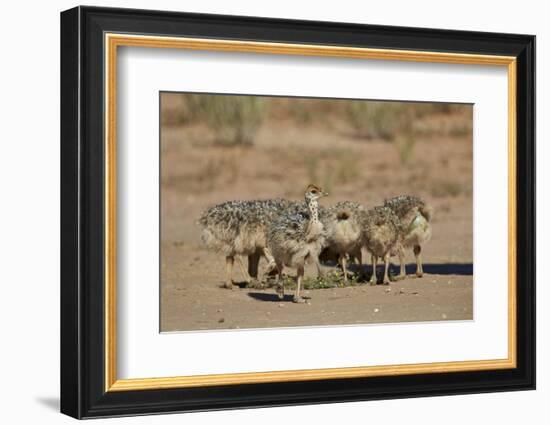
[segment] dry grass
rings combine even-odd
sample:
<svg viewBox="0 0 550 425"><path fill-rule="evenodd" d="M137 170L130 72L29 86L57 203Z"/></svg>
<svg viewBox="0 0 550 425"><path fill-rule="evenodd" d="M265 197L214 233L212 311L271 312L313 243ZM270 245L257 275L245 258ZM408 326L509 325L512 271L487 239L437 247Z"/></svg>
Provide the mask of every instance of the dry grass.
<svg viewBox="0 0 550 425"><path fill-rule="evenodd" d="M360 167L360 157L354 152L342 149L332 149L320 151L310 150L302 153L308 182L319 182L324 189L330 192L334 187L348 184L356 182L361 178L362 174Z"/></svg>
<svg viewBox="0 0 550 425"><path fill-rule="evenodd" d="M456 197L461 195L465 191L462 184L458 182L452 181L441 181L437 182L434 182L431 191L432 196L437 198L452 197Z"/></svg>
<svg viewBox="0 0 550 425"><path fill-rule="evenodd" d="M206 158L198 164L188 168L187 170L183 167L186 172L180 173L174 173L164 177L162 183L169 188L185 188L186 191L193 193L200 193L206 190L212 190L214 187L222 182L225 184L232 184L237 181L240 175L240 171L237 160L234 156L230 155L223 157Z"/></svg>
<svg viewBox="0 0 550 425"><path fill-rule="evenodd" d="M409 164L413 160L414 148L416 140L413 136L409 135L405 135L396 139L394 143L398 151L401 164L405 166Z"/></svg>
<svg viewBox="0 0 550 425"><path fill-rule="evenodd" d="M359 137L370 139L377 139L392 140L403 124L403 120L408 119L406 116L406 108L403 103L391 102L363 101L352 101L348 103L347 113L349 121Z"/></svg>
<svg viewBox="0 0 550 425"><path fill-rule="evenodd" d="M376 139L395 140L399 134L406 132L421 136L462 136L472 133L472 109L470 105L443 103L425 103L384 101L287 98L252 96L165 93L162 97L163 107L162 120L164 125L171 126L206 124L215 134L217 142L224 145L252 144L259 128L264 124L277 122L299 127L322 126L332 131L341 130L353 132L357 137L369 140ZM342 123L344 127L335 125L336 121Z"/></svg>
<svg viewBox="0 0 550 425"><path fill-rule="evenodd" d="M325 201L329 204L341 199L354 199L369 205L380 201L376 193L385 192L384 197L410 192L431 198L455 198L471 194L472 167L471 125L471 107L462 105L400 104L389 102L376 102L397 110L403 119L391 140L377 139L358 139L350 126L346 102L334 100L266 98L262 113L261 130L255 133L253 145L246 147L216 142L215 130L206 122L205 114L200 119L188 111L193 104L196 115L202 101L199 95L170 95L165 99L163 94L163 123L166 111L179 111L186 121L178 125L164 125L162 134L162 183L179 196L191 196L190 200L202 198L206 192L211 199L210 203L223 199L277 196L299 199L303 196L303 187L310 183L319 184L332 195ZM417 131L421 124L433 130L425 136ZM310 107L307 117L296 113Z"/></svg>
<svg viewBox="0 0 550 425"><path fill-rule="evenodd" d="M265 115L265 99L258 96L242 96L199 94L182 94L180 99L178 113L168 112L165 123L191 124L198 123L205 123L214 135L214 140L216 144L227 146L246 145L252 145L256 134L260 127Z"/></svg>

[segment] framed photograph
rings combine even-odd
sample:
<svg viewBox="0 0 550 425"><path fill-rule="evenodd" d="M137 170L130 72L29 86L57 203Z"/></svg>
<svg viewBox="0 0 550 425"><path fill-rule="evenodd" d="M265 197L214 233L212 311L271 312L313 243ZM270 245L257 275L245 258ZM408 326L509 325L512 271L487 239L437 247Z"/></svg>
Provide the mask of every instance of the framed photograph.
<svg viewBox="0 0 550 425"><path fill-rule="evenodd" d="M535 36L119 9L79 7L61 13L61 189L62 193L61 362L61 412L80 418L535 389L535 96Z"/></svg>

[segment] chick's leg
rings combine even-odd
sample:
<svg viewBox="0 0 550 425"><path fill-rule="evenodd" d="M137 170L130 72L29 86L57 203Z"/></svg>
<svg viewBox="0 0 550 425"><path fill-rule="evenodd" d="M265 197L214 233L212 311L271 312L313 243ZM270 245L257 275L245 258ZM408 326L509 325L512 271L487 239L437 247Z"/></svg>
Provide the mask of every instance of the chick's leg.
<svg viewBox="0 0 550 425"><path fill-rule="evenodd" d="M372 262L372 273L371 278L369 282L370 285L376 285L377 283L376 271L377 265L377 257L374 255L371 256Z"/></svg>
<svg viewBox="0 0 550 425"><path fill-rule="evenodd" d="M384 285L388 285L390 284L389 275L388 276L390 254L388 252L384 257L384 272L383 283Z"/></svg>
<svg viewBox="0 0 550 425"><path fill-rule="evenodd" d="M301 265L297 267L297 284L293 300L294 303L304 303L305 301L300 295L300 293L301 285L304 274L304 265Z"/></svg>
<svg viewBox="0 0 550 425"><path fill-rule="evenodd" d="M225 268L226 274L226 280L224 286L229 289L233 289L232 273L234 264L234 257L232 256L226 256L226 264Z"/></svg>
<svg viewBox="0 0 550 425"><path fill-rule="evenodd" d="M423 276L423 271L421 253L421 246L419 245L415 245L413 249L416 259L417 267L416 272L416 276L420 278L421 277Z"/></svg>

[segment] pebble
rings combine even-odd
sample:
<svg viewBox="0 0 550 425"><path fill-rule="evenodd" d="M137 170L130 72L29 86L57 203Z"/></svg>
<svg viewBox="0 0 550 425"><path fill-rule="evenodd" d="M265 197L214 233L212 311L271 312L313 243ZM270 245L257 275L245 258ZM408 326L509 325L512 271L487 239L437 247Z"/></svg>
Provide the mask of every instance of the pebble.
<svg viewBox="0 0 550 425"><path fill-rule="evenodd" d="M374 313L378 313L380 310L377 308L375 308L374 311Z"/></svg>
<svg viewBox="0 0 550 425"><path fill-rule="evenodd" d="M447 319L447 315L444 313L443 312L442 317L443 319Z"/></svg>
<svg viewBox="0 0 550 425"><path fill-rule="evenodd" d="M281 303L280 304L279 302L278 307L282 308L286 306L285 305Z"/></svg>
<svg viewBox="0 0 550 425"><path fill-rule="evenodd" d="M224 323L225 321L225 319L224 318L220 318L218 321L218 323Z"/></svg>

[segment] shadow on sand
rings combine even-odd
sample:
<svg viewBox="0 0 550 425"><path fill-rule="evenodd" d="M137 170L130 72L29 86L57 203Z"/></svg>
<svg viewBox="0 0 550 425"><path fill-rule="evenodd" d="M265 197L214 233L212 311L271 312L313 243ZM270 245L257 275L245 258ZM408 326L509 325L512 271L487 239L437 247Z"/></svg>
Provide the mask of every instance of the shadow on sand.
<svg viewBox="0 0 550 425"><path fill-rule="evenodd" d="M294 299L292 294L285 294L284 299L281 300L276 293L262 292L249 292L248 295L249 296L254 299L259 301L274 302L290 302Z"/></svg>
<svg viewBox="0 0 550 425"><path fill-rule="evenodd" d="M430 274L435 275L448 275L473 276L473 263L447 263L433 264L429 263L427 264L423 264L423 268L425 276ZM292 294L285 294L284 298L282 301L275 292L249 292L247 295L255 300L267 302L287 302L292 301L293 297ZM365 268L370 272L366 274L362 273L357 282L363 283L367 282L372 272L370 265ZM406 264L406 272L409 277L414 277L416 270L416 264ZM394 264L390 265L390 271L395 277L399 272L399 266ZM350 271L358 272L358 267L354 265L349 266ZM244 282L235 283L242 288L246 287ZM383 270L382 267L377 268L380 274Z"/></svg>
<svg viewBox="0 0 550 425"><path fill-rule="evenodd" d="M428 263L423 265L423 270L425 274L444 275L454 275L469 276L473 275L473 263L448 263L434 264ZM406 271L408 275L416 273L416 264L407 264L406 267ZM395 264L393 267L395 268ZM398 272L398 266L397 269Z"/></svg>
<svg viewBox="0 0 550 425"><path fill-rule="evenodd" d="M452 275L469 276L473 275L473 263L423 263L423 270L425 274L444 275ZM406 265L406 271L407 275L414 275L416 271L416 264L412 263ZM395 275L399 274L399 265L394 262L392 262L390 266L390 272ZM370 264L367 265L363 264L363 272L369 279L372 272L372 268ZM348 265L348 270L357 273L359 269L358 265L354 264ZM336 263L326 262L321 263L326 267L336 267L340 268ZM383 270L383 264L378 264L378 271Z"/></svg>

